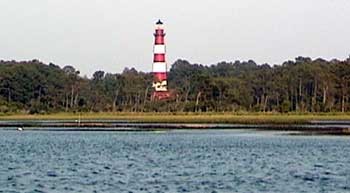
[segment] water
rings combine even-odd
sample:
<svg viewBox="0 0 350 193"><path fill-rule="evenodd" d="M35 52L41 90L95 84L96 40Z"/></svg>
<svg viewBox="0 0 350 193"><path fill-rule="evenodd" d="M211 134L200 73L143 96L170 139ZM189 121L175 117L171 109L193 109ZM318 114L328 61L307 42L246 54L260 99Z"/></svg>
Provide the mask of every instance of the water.
<svg viewBox="0 0 350 193"><path fill-rule="evenodd" d="M130 133L116 132L28 132L0 131L0 192L210 192L350 192L350 139L346 137L335 137L289 136L266 132L241 131L185 131Z"/></svg>

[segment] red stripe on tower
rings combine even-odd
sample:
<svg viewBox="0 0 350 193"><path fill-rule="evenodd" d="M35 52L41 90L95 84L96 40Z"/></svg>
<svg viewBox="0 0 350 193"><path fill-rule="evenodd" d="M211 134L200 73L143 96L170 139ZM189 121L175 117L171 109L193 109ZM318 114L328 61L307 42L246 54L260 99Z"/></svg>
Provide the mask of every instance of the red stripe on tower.
<svg viewBox="0 0 350 193"><path fill-rule="evenodd" d="M165 40L164 35L166 34L162 35L158 35L156 34L161 34L157 32L158 33L155 33L156 36L155 41L155 45L161 45L165 44L164 38Z"/></svg>
<svg viewBox="0 0 350 193"><path fill-rule="evenodd" d="M153 98L159 100L167 99L170 95L168 91L167 84L167 71L166 56L165 39L165 35L163 22L159 20L156 24L156 29L154 34L155 38L153 68L153 72L154 78L153 87L155 88L155 92L153 94Z"/></svg>
<svg viewBox="0 0 350 193"><path fill-rule="evenodd" d="M154 62L165 62L165 54L154 54Z"/></svg>
<svg viewBox="0 0 350 193"><path fill-rule="evenodd" d="M155 79L158 81L166 80L167 78L167 74L165 73L154 73Z"/></svg>

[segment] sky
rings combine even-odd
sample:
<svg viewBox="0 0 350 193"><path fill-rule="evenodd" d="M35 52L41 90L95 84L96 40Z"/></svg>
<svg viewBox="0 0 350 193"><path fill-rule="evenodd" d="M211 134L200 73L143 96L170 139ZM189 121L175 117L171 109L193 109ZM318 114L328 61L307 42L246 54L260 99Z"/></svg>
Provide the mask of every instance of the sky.
<svg viewBox="0 0 350 193"><path fill-rule="evenodd" d="M154 33L155 22L160 18L164 21L166 30L167 58L169 66L178 59L186 59L192 63L213 64L223 61L248 60L252 59L258 63L280 64L284 61L293 59L298 56L321 57L329 60L334 58L343 59L348 58L350 54L350 0L178 0L174 1L166 0L55 0L0 0L0 60L25 60L38 59L46 63L51 62L61 66L72 65L84 75L90 76L98 70L114 73L122 72L126 67L148 72L152 69Z"/></svg>

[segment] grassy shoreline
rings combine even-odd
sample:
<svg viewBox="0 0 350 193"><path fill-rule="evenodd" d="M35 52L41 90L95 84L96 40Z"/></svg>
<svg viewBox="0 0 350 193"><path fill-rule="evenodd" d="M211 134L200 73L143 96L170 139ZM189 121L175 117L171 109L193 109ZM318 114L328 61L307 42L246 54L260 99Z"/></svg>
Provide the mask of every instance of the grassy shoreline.
<svg viewBox="0 0 350 193"><path fill-rule="evenodd" d="M333 120L341 121L346 120L350 121L350 114L334 113L306 114L296 114L260 113L55 113L57 114L37 115L20 114L10 115L4 115L0 116L0 120L4 121L9 120L31 120L35 121L42 120L94 120L98 121L101 120L127 121L141 123L204 123L227 124L306 124L312 121Z"/></svg>

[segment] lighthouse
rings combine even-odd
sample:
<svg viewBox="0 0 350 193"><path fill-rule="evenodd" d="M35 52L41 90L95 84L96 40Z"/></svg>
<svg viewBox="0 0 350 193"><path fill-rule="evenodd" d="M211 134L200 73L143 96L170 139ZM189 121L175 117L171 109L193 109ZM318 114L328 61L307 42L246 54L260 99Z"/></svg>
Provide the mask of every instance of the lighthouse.
<svg viewBox="0 0 350 193"><path fill-rule="evenodd" d="M164 25L162 21L158 20L157 24L156 22L156 27L154 35L155 39L154 50L153 49L154 54L153 67L153 83L154 91L152 96L153 100L165 100L169 98L170 96L168 89L167 72L166 54L165 37Z"/></svg>

